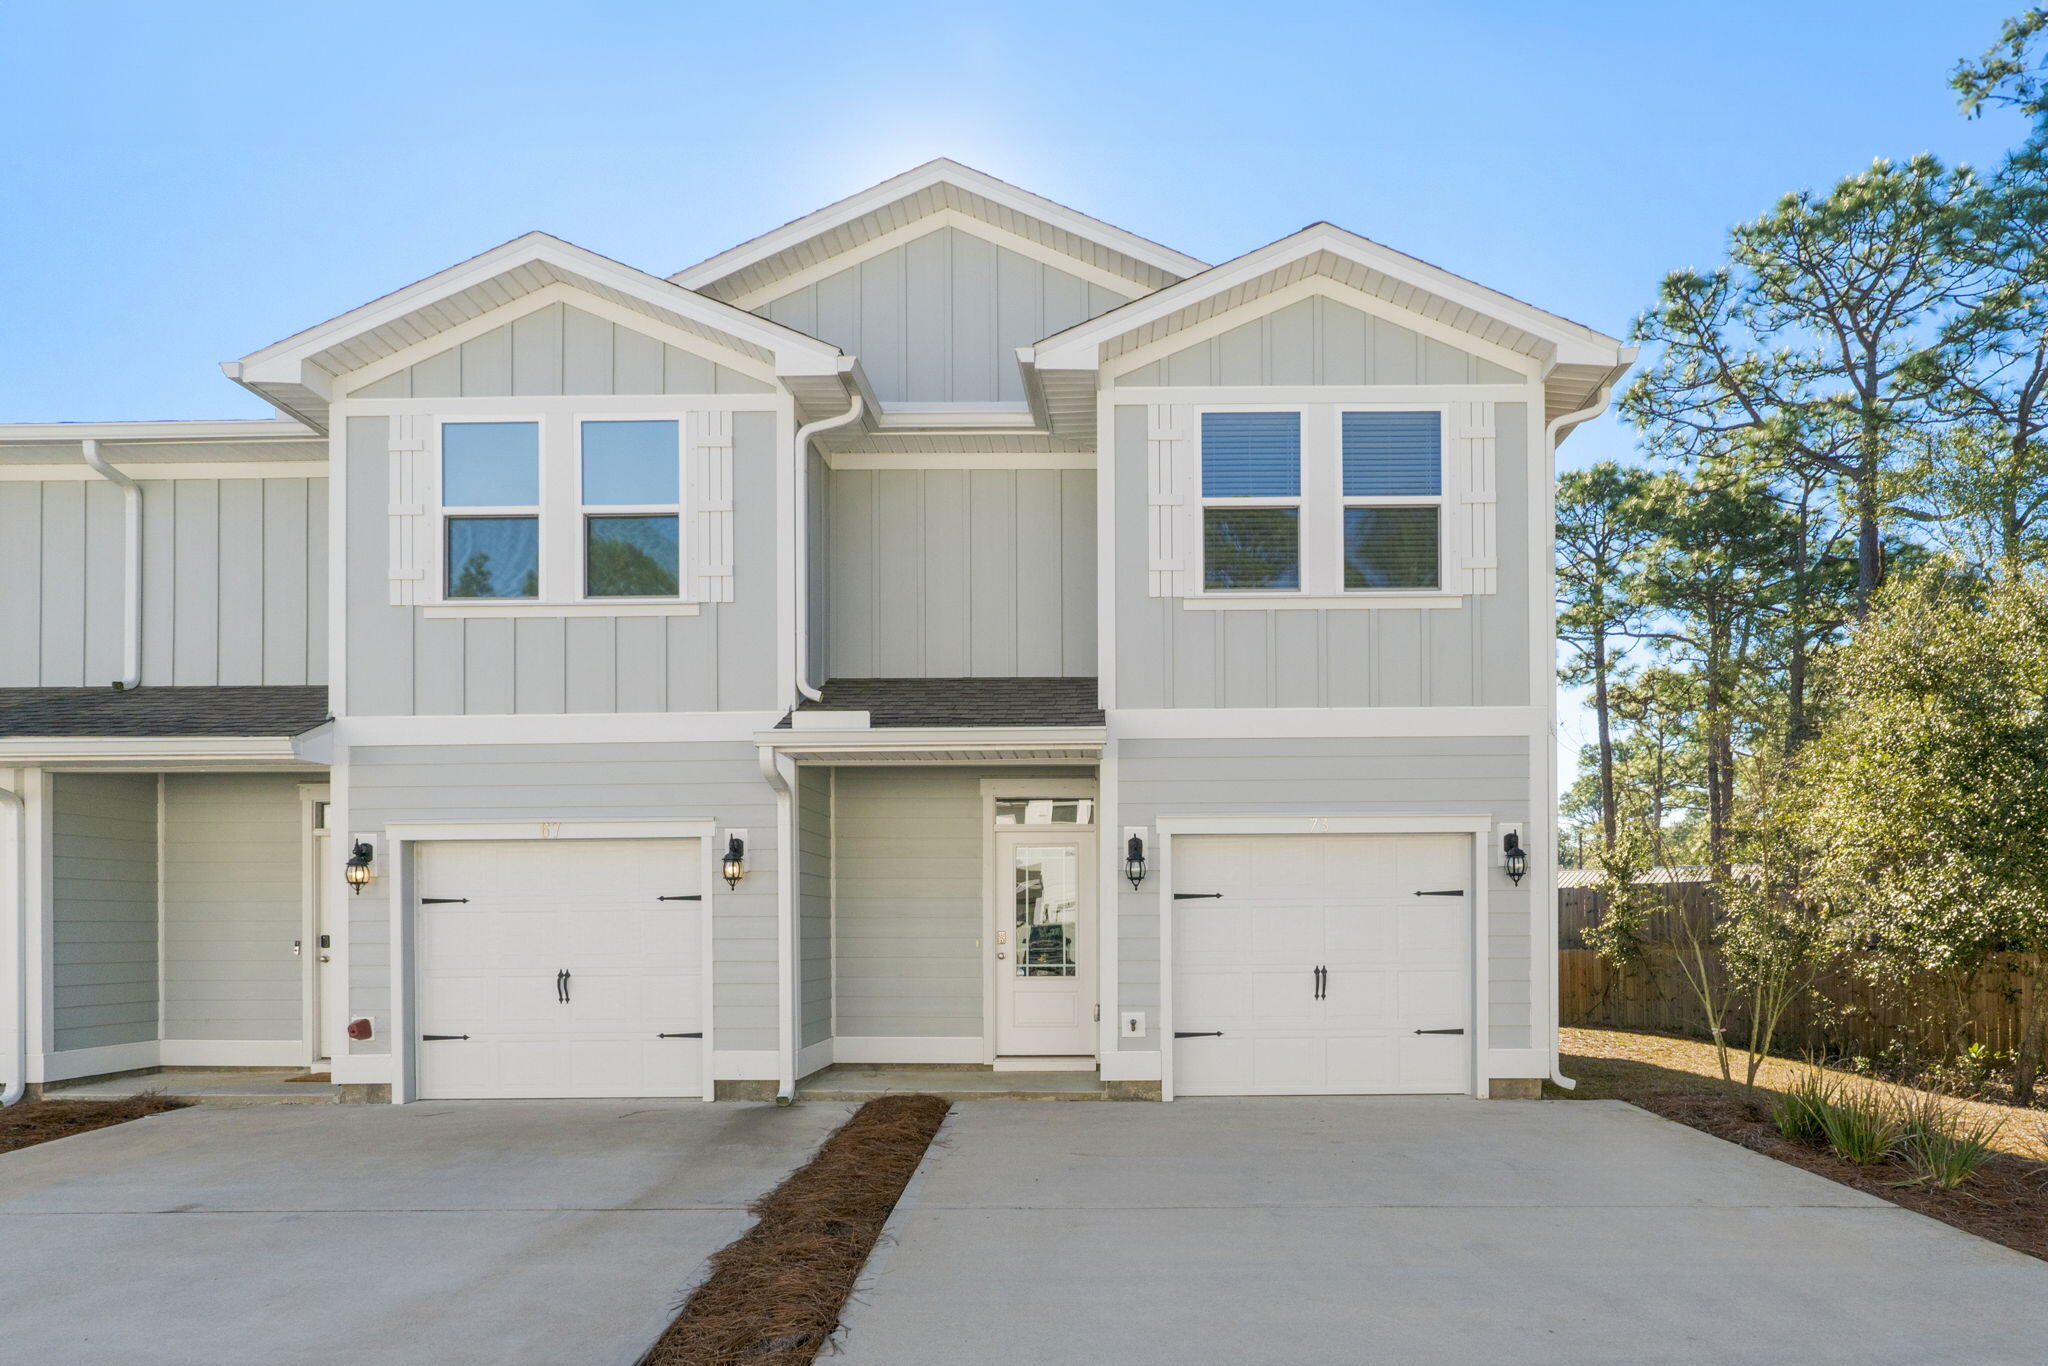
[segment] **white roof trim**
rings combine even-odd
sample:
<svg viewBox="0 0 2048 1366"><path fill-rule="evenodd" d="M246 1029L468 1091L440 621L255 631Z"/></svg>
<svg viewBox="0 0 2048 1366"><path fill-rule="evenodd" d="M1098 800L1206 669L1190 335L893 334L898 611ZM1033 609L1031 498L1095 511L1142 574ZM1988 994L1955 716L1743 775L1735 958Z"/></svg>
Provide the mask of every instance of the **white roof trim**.
<svg viewBox="0 0 2048 1366"><path fill-rule="evenodd" d="M321 360L331 350L379 329L405 323L408 317L436 302L537 264L606 289L704 329L709 337L757 359L772 360L779 374L838 375L842 355L836 347L541 232L530 233L221 367L236 382L268 394L271 385L291 398L309 394L323 401L331 396L331 378L358 366L345 364L339 372ZM391 352L445 329L432 321L396 329L408 335L391 340L380 351Z"/></svg>
<svg viewBox="0 0 2048 1366"><path fill-rule="evenodd" d="M321 434L298 421L273 419L231 419L105 422L0 423L0 445L58 443L80 441L165 443L187 441L201 442L294 441L318 440Z"/></svg>
<svg viewBox="0 0 2048 1366"><path fill-rule="evenodd" d="M1301 258L1325 252L1356 263L1454 306L1495 320L1541 340L1547 363L1615 364L1621 341L1334 226L1322 222L1070 328L1029 348L1028 362L1037 370L1097 370L1112 342L1215 296L1250 283Z"/></svg>
<svg viewBox="0 0 2048 1366"><path fill-rule="evenodd" d="M704 289L816 237L919 192L943 185L952 186L1081 238L1091 241L1176 279L1207 269L1206 263L946 158L935 159L673 274L669 279L690 289Z"/></svg>

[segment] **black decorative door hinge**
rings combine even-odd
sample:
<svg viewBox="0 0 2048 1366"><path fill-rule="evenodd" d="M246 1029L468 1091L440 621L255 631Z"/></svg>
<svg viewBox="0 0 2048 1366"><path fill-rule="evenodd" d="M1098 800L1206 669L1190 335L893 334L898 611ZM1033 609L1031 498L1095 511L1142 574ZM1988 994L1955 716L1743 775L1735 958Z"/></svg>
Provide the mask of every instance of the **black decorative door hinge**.
<svg viewBox="0 0 2048 1366"><path fill-rule="evenodd" d="M684 895L663 895L656 898L659 902L678 901L702 901L701 894L686 894Z"/></svg>
<svg viewBox="0 0 2048 1366"><path fill-rule="evenodd" d="M1452 897L1463 897L1466 892L1462 889L1449 889L1451 890L1417 891L1413 894L1418 897L1429 896Z"/></svg>
<svg viewBox="0 0 2048 1366"><path fill-rule="evenodd" d="M1173 894L1173 900L1206 899L1221 899L1224 894L1220 893L1185 893L1177 892Z"/></svg>
<svg viewBox="0 0 2048 1366"><path fill-rule="evenodd" d="M1445 1029L1419 1029L1412 1031L1418 1035L1462 1035L1466 1032L1462 1027Z"/></svg>
<svg viewBox="0 0 2048 1366"><path fill-rule="evenodd" d="M468 904L468 898L422 897L421 904Z"/></svg>
<svg viewBox="0 0 2048 1366"><path fill-rule="evenodd" d="M422 1041L444 1041L467 1040L471 1037L466 1034L456 1035L433 1034L423 1034L421 1037Z"/></svg>
<svg viewBox="0 0 2048 1366"><path fill-rule="evenodd" d="M1205 1032L1195 1031L1176 1031L1173 1036L1177 1039L1200 1037L1223 1037L1223 1031L1209 1031Z"/></svg>
<svg viewBox="0 0 2048 1366"><path fill-rule="evenodd" d="M688 1033L658 1033L656 1037L660 1039L683 1038L690 1038L701 1039L703 1036L701 1032L690 1032Z"/></svg>

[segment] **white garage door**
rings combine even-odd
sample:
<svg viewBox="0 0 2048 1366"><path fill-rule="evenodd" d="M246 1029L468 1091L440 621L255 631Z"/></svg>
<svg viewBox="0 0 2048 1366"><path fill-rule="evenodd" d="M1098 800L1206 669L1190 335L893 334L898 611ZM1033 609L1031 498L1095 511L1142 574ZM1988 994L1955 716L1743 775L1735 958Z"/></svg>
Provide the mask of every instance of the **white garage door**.
<svg viewBox="0 0 2048 1366"><path fill-rule="evenodd" d="M702 901L669 899L699 894L701 868L698 840L642 840L435 842L418 845L416 944L419 1095L428 1098L698 1096L703 1092Z"/></svg>
<svg viewBox="0 0 2048 1366"><path fill-rule="evenodd" d="M1174 1028L1174 1092L1186 1095L1252 1095L1461 1092L1470 1089L1470 1011L1471 837L1460 835L1180 836L1173 847L1174 915Z"/></svg>

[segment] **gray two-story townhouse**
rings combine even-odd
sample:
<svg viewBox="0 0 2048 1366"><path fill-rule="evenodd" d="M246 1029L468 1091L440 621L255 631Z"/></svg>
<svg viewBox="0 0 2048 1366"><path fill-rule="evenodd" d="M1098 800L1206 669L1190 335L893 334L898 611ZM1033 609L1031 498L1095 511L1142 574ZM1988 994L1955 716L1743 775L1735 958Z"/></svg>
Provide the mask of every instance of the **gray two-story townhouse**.
<svg viewBox="0 0 2048 1366"><path fill-rule="evenodd" d="M936 161L664 278L533 233L227 364L226 377L275 406L270 421L0 426L0 921L10 944L10 1087L161 1068L293 1068L327 1073L349 1098L801 1096L821 1078L936 1065L1111 1097L1376 1093L1529 1094L1556 1070L1552 493L1556 443L1603 408L1634 353L1616 340L1325 223L1213 266L951 162Z"/></svg>

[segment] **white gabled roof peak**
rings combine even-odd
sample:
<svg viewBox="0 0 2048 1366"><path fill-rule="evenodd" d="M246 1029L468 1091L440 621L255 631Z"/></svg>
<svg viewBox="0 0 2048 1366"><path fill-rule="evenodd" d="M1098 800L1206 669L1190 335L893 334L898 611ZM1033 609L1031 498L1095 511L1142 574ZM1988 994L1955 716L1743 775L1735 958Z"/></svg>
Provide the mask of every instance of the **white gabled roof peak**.
<svg viewBox="0 0 2048 1366"><path fill-rule="evenodd" d="M1325 221L1319 221L1195 276L1089 319L1041 341L1032 350L1034 363L1044 369L1094 368L1100 361L1228 309L1241 307L1304 276L1321 275L1515 350L1551 360L1614 355L1622 345L1619 340Z"/></svg>
<svg viewBox="0 0 2048 1366"><path fill-rule="evenodd" d="M936 158L722 252L668 278L716 298L734 299L757 293L780 279L922 218L949 209L960 210L999 229L1026 237L1129 280L1134 291L1151 291L1208 268L1206 263L947 158Z"/></svg>
<svg viewBox="0 0 2048 1366"><path fill-rule="evenodd" d="M229 377L317 428L324 429L330 381L551 285L570 286L795 374L834 374L844 368L840 351L832 345L543 232L532 231L222 366Z"/></svg>

